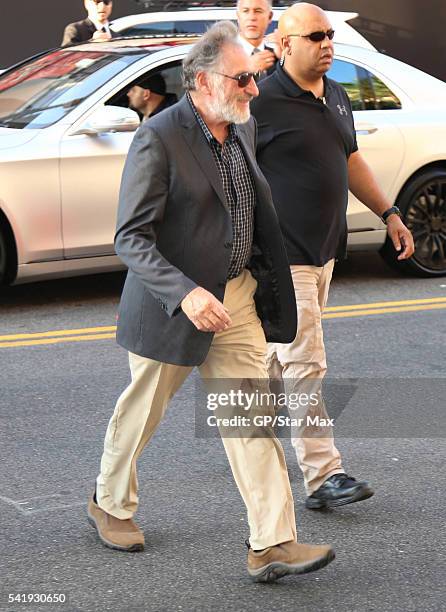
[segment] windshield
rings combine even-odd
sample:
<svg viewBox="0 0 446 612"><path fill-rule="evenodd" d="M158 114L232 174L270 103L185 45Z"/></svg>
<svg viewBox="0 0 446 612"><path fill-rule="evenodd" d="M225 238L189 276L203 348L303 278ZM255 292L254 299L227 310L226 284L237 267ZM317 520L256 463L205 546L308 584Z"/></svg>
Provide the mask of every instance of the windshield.
<svg viewBox="0 0 446 612"><path fill-rule="evenodd" d="M126 55L104 51L58 50L20 66L16 69L0 76L0 126L15 128L38 129L47 127L62 119L72 108L80 103L121 71L141 58L140 53Z"/></svg>

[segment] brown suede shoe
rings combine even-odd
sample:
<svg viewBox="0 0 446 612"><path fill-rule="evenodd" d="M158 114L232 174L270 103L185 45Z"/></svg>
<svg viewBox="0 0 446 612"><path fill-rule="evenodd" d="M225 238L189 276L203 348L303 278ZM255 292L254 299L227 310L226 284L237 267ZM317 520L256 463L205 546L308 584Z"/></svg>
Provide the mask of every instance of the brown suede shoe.
<svg viewBox="0 0 446 612"><path fill-rule="evenodd" d="M87 509L88 519L90 523L97 531L100 539L107 547L123 551L133 552L142 551L144 548L144 535L132 519L121 520L103 511L95 502L92 495L89 501Z"/></svg>
<svg viewBox="0 0 446 612"><path fill-rule="evenodd" d="M317 570L327 565L335 558L335 554L332 548L328 545L313 545L298 543L294 541L291 541L267 548L259 552L255 552L249 548L248 557L248 572L255 582L272 582L286 575L293 574L302 574Z"/></svg>

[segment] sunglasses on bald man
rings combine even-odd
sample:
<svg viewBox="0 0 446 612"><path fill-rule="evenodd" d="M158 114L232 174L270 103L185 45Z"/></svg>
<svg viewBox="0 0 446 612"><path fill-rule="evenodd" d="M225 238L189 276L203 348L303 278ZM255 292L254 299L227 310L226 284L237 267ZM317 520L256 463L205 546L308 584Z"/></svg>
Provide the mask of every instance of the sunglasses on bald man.
<svg viewBox="0 0 446 612"><path fill-rule="evenodd" d="M101 3L103 3L105 5L110 5L112 2L112 0L89 0L92 2L97 5Z"/></svg>
<svg viewBox="0 0 446 612"><path fill-rule="evenodd" d="M316 31L311 33L307 35L295 34L288 34L288 36L293 36L307 38L313 42L322 42L326 37L330 40L332 40L334 36L335 32L333 29L330 29L325 32L323 31Z"/></svg>

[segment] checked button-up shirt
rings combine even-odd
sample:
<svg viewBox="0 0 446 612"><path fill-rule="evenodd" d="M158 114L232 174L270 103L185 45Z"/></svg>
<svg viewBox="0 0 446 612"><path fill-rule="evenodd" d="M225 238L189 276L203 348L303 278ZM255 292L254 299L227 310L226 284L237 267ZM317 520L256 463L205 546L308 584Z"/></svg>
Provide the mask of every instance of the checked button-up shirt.
<svg viewBox="0 0 446 612"><path fill-rule="evenodd" d="M232 251L227 280L237 277L247 265L251 254L254 224L254 210L256 199L255 187L240 144L235 124L230 124L228 136L223 145L213 136L208 127L193 103L191 97L188 92L187 97L196 118L203 132L210 147L221 178L226 199L226 204L231 214L233 233Z"/></svg>

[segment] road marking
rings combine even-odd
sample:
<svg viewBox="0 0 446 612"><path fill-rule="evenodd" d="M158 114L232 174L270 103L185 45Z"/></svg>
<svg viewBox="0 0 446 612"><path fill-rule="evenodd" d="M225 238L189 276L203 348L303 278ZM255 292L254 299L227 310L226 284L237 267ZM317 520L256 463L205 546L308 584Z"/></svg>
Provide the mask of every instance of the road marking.
<svg viewBox="0 0 446 612"><path fill-rule="evenodd" d="M106 333L104 334L94 334L74 336L66 336L54 338L48 338L37 340L4 342L0 342L0 348L8 348L26 346L33 346L54 344L66 342L77 342L97 340L101 340L112 339L116 337L116 333Z"/></svg>
<svg viewBox="0 0 446 612"><path fill-rule="evenodd" d="M350 311L322 314L322 319L347 318L380 314L388 314L406 312L425 311L442 309L446 309L446 303L444 304L427 304L423 306L405 306L392 308L378 309L379 308Z"/></svg>
<svg viewBox="0 0 446 612"><path fill-rule="evenodd" d="M358 310L374 308L387 308L395 306L426 304L442 303L446 304L446 297L439 297L435 298L429 298L409 300L392 301L373 303L338 306L329 307L325 308L324 313L332 312Z"/></svg>
<svg viewBox="0 0 446 612"><path fill-rule="evenodd" d="M446 297L438 297L434 298L422 298L410 300L405 300L357 304L327 307L324 312L322 319L336 319L409 312L430 311L442 309L446 309ZM0 335L0 349L5 348L48 345L66 342L78 342L115 339L116 326L102 326L97 327L60 330L32 333L24 333L5 335Z"/></svg>
<svg viewBox="0 0 446 612"><path fill-rule="evenodd" d="M71 493L64 493L60 494L54 494L43 496L30 497L22 500L14 500L5 496L0 496L0 500L9 505L12 505L16 510L25 515L31 515L39 513L62 509L67 509L77 506L86 505L86 500L82 501Z"/></svg>
<svg viewBox="0 0 446 612"><path fill-rule="evenodd" d="M116 330L116 326L110 326L106 327L99 327L52 331L35 333L23 333L11 335L0 335L0 342L4 340L10 341L15 340L30 339L50 337L55 337L69 335L97 333L98 332L102 333L108 331L113 332Z"/></svg>

